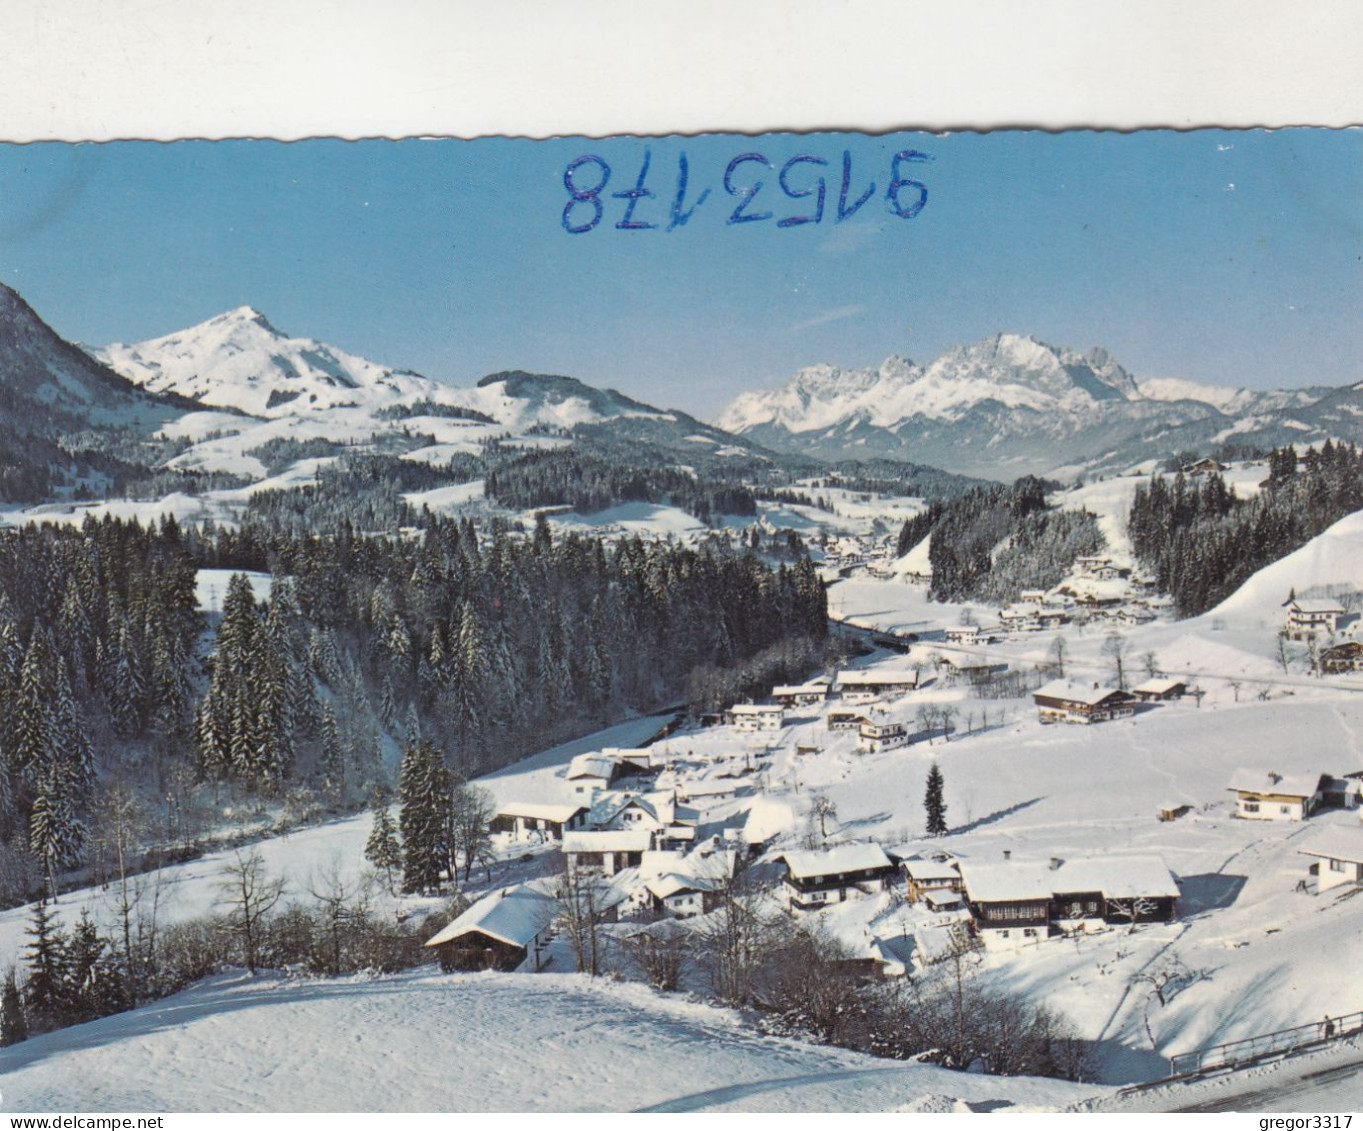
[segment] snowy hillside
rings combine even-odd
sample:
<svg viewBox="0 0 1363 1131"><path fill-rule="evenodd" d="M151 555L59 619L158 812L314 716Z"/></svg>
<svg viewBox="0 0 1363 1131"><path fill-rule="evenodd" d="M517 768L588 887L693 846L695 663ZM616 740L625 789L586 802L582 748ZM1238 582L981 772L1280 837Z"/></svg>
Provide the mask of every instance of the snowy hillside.
<svg viewBox="0 0 1363 1131"><path fill-rule="evenodd" d="M534 1111L889 1111L1052 1110L1104 1093L1106 1088L1027 1078L1003 1079L880 1060L842 1050L756 1035L728 1011L653 994L642 987L570 975L447 975L419 972L393 977L290 981L224 976L154 1005L0 1050L6 1111Z"/></svg>

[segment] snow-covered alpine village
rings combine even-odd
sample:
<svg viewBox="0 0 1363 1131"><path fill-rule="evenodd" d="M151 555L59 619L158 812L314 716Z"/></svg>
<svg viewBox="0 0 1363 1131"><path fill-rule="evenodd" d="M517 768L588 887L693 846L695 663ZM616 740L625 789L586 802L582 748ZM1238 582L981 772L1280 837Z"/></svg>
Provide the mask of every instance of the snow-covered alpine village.
<svg viewBox="0 0 1363 1131"><path fill-rule="evenodd" d="M499 265L486 299L431 356L380 332L376 313L341 317L257 279L88 317L33 261L0 288L0 1094L14 1111L892 1111L912 1113L1349 1110L1363 1081L1363 395L1355 360L1228 377L1198 352L1181 367L1095 319L961 330L920 354L838 367L835 338L811 336L759 366L734 360L708 401L658 359L631 354L635 384L552 323L540 339L492 308L528 282ZM232 151L278 178L372 162L378 180L435 175L401 147L251 147ZM131 177L182 177L191 198L222 151L110 151ZM587 160L565 138L506 150L575 191L626 147ZM594 196L554 202L550 237L573 251L631 231L588 231ZM735 140L690 139L691 176L702 177ZM419 152L456 163L503 151L452 141ZM1353 135L1318 141L1339 162L1359 151ZM1168 160L1192 161L1194 138L1168 137ZM468 372L437 365L465 339ZM870 158L853 136L827 160ZM251 281L281 309L242 304ZM1278 153L1257 134L1234 145ZM671 141L650 159L678 165Z"/></svg>

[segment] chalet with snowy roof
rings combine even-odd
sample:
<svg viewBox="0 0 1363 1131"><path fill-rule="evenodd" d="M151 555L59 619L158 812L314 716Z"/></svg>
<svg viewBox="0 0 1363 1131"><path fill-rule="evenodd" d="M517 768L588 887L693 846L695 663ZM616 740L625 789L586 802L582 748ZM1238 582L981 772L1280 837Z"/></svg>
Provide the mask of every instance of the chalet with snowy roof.
<svg viewBox="0 0 1363 1131"><path fill-rule="evenodd" d="M1114 856L1067 861L1054 858L1048 863L1005 860L999 863L961 862L960 869L963 892L977 933L987 948L1011 949L1047 938L1054 932L1070 933L1100 929L1110 925L1172 921L1179 893L1177 882L1159 856Z"/></svg>
<svg viewBox="0 0 1363 1131"><path fill-rule="evenodd" d="M945 655L940 659L945 681L949 683L969 682L973 684L986 680L990 675L1006 670L1007 664L995 664L981 658L967 655Z"/></svg>
<svg viewBox="0 0 1363 1131"><path fill-rule="evenodd" d="M687 782L677 787L677 796L680 801L699 804L712 803L730 800L737 797L743 784L731 778L712 777Z"/></svg>
<svg viewBox="0 0 1363 1131"><path fill-rule="evenodd" d="M1033 694L1040 721L1047 724L1059 722L1081 724L1089 724L1131 716L1134 712L1133 697L1126 692L1096 683L1061 679L1048 682Z"/></svg>
<svg viewBox="0 0 1363 1131"><path fill-rule="evenodd" d="M780 685L773 688L772 696L778 703L787 708L816 706L824 702L830 691L830 681L824 678L818 678L799 685Z"/></svg>
<svg viewBox="0 0 1363 1131"><path fill-rule="evenodd" d="M1076 572L1081 575L1093 577L1097 576L1098 571L1110 565L1110 559L1103 555L1083 555L1076 558L1075 565Z"/></svg>
<svg viewBox="0 0 1363 1131"><path fill-rule="evenodd" d="M489 826L492 833L507 833L517 840L529 837L560 840L565 832L581 827L587 811L585 806L578 804L548 804L517 802L509 802L500 807Z"/></svg>
<svg viewBox="0 0 1363 1131"><path fill-rule="evenodd" d="M480 899L424 944L435 950L443 970L448 971L540 969L546 960L548 944L558 905L554 898L535 885L522 886L495 892Z"/></svg>
<svg viewBox="0 0 1363 1131"><path fill-rule="evenodd" d="M1137 627L1152 623L1157 619L1156 614L1147 607L1139 605L1127 605L1118 609L1113 618L1118 622L1128 626Z"/></svg>
<svg viewBox="0 0 1363 1131"><path fill-rule="evenodd" d="M958 896L962 889L962 884L958 861L953 858L904 859L901 864L907 880L907 895L911 903L924 901L928 895L936 893Z"/></svg>
<svg viewBox="0 0 1363 1131"><path fill-rule="evenodd" d="M1019 604L1008 606L999 612L1000 627L1009 632L1024 632L1039 631L1042 626L1039 606L1032 604Z"/></svg>
<svg viewBox="0 0 1363 1131"><path fill-rule="evenodd" d="M825 849L787 852L781 859L787 869L782 882L789 905L793 910L814 909L886 890L895 872L895 865L877 844L855 843Z"/></svg>
<svg viewBox="0 0 1363 1131"><path fill-rule="evenodd" d="M871 702L882 697L904 695L918 687L918 672L908 669L878 669L839 670L836 677L836 689L845 703Z"/></svg>
<svg viewBox="0 0 1363 1131"><path fill-rule="evenodd" d="M944 638L949 643L971 645L991 642L992 636L987 629L977 625L961 625L944 629Z"/></svg>
<svg viewBox="0 0 1363 1131"><path fill-rule="evenodd" d="M1274 771L1263 771L1240 768L1235 771L1227 788L1236 794L1235 815L1248 819L1271 820L1305 820L1324 803L1323 789L1330 776L1319 772L1285 774Z"/></svg>
<svg viewBox="0 0 1363 1131"><path fill-rule="evenodd" d="M900 721L862 721L859 728L857 750L862 753L877 753L908 745L910 741L906 725Z"/></svg>
<svg viewBox="0 0 1363 1131"><path fill-rule="evenodd" d="M1186 682L1172 677L1152 677L1132 688L1130 693L1138 700L1144 702L1164 701L1180 699L1187 691Z"/></svg>
<svg viewBox="0 0 1363 1131"><path fill-rule="evenodd" d="M1020 602L1027 604L1034 604L1039 605L1045 603L1047 596L1047 591L1043 589L1033 589L1021 589L1018 594Z"/></svg>
<svg viewBox="0 0 1363 1131"><path fill-rule="evenodd" d="M1302 641L1335 632L1346 611L1341 603L1332 599L1301 599L1293 598L1285 603L1286 615L1285 632L1290 639Z"/></svg>
<svg viewBox="0 0 1363 1131"><path fill-rule="evenodd" d="M827 716L827 729L831 731L858 730L861 724L866 720L861 712L849 710L830 710Z"/></svg>
<svg viewBox="0 0 1363 1131"><path fill-rule="evenodd" d="M607 789L623 776L622 768L618 762L600 753L588 753L575 756L569 763L566 777L569 785L575 795L589 798L598 791Z"/></svg>
<svg viewBox="0 0 1363 1131"><path fill-rule="evenodd" d="M610 792L597 795L591 807L583 818L582 824L589 829L615 831L636 828L658 831L672 822L675 795L669 791L656 791L648 793Z"/></svg>
<svg viewBox="0 0 1363 1131"><path fill-rule="evenodd" d="M1043 607L1038 611L1036 618L1042 630L1048 630L1061 626L1070 622L1071 618L1070 612L1064 608L1050 607Z"/></svg>
<svg viewBox="0 0 1363 1131"><path fill-rule="evenodd" d="M1351 641L1328 648L1321 652L1317 662L1322 674L1344 674L1363 671L1363 643Z"/></svg>
<svg viewBox="0 0 1363 1131"><path fill-rule="evenodd" d="M1206 474L1223 472L1227 469L1225 465L1210 456L1183 466L1181 470L1185 475L1198 476Z"/></svg>
<svg viewBox="0 0 1363 1131"><path fill-rule="evenodd" d="M1309 872L1317 878L1316 889L1318 893L1346 884L1363 884L1363 827L1332 826L1323 830L1298 852L1314 859Z"/></svg>
<svg viewBox="0 0 1363 1131"><path fill-rule="evenodd" d="M726 712L726 722L738 730L748 732L772 732L780 730L784 724L784 708L779 705L764 705L740 704L730 707Z"/></svg>
<svg viewBox="0 0 1363 1131"><path fill-rule="evenodd" d="M662 768L662 764L667 759L664 754L645 748L607 748L600 753L616 763L622 776L643 776L655 773Z"/></svg>
<svg viewBox="0 0 1363 1131"><path fill-rule="evenodd" d="M647 829L632 828L623 830L579 831L565 834L562 849L570 871L611 876L626 868L638 866L643 854L652 847L652 833Z"/></svg>

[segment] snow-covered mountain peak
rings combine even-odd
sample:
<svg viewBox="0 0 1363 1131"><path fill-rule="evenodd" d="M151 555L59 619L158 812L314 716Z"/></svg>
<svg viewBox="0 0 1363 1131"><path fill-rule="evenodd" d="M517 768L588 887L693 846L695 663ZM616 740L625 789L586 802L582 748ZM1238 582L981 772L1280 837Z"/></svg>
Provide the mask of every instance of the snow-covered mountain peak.
<svg viewBox="0 0 1363 1131"><path fill-rule="evenodd" d="M343 408L377 409L398 402L435 397L442 386L417 374L392 369L312 339L289 337L277 329L262 312L251 306L242 306L180 331L139 343L111 345L91 352L133 382L155 392L175 392L211 407L235 409L256 416L278 417Z"/></svg>

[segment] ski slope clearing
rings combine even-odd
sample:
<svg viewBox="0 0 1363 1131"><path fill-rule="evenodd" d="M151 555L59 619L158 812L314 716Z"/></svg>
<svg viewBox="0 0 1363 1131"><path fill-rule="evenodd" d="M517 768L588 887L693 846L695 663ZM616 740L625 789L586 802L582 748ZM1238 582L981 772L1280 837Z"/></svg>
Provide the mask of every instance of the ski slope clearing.
<svg viewBox="0 0 1363 1131"><path fill-rule="evenodd" d="M1048 1080L971 1075L753 1034L732 1012L574 975L439 975L427 971L374 979L298 980L221 976L149 1007L47 1035L0 1051L6 1110L203 1111L793 1111L978 1110L1052 1110L1093 1097L1105 1089Z"/></svg>

